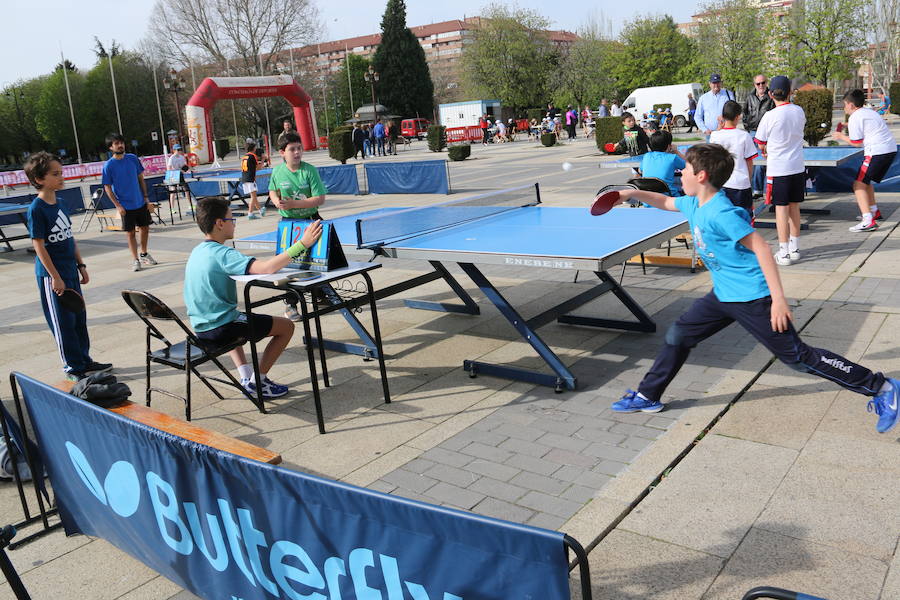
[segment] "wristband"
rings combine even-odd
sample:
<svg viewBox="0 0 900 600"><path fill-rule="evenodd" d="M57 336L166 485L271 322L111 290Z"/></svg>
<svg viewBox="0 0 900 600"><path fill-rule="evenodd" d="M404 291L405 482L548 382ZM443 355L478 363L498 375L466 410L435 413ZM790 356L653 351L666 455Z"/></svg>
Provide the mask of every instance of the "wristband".
<svg viewBox="0 0 900 600"><path fill-rule="evenodd" d="M303 253L307 250L304 244L300 241L298 241L288 248L287 248L286 252L291 258L295 258Z"/></svg>
<svg viewBox="0 0 900 600"><path fill-rule="evenodd" d="M80 269L82 268L86 268L87 265L84 263L78 263L76 266L76 268Z"/></svg>

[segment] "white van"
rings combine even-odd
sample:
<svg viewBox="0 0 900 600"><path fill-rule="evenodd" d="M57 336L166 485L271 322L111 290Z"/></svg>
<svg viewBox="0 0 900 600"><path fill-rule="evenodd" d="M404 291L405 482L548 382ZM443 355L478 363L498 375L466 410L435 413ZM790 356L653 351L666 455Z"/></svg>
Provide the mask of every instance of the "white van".
<svg viewBox="0 0 900 600"><path fill-rule="evenodd" d="M704 90L700 84L690 83L642 88L635 89L627 98L622 105L623 111L630 112L639 122L643 114L649 113L655 105L670 104L674 119L674 126L683 128L688 122L688 93L693 94L694 100L698 101Z"/></svg>

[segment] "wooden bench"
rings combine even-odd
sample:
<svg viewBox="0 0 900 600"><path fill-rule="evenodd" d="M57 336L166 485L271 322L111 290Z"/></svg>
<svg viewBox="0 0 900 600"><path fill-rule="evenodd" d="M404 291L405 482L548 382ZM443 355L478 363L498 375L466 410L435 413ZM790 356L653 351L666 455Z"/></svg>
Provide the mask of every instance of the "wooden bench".
<svg viewBox="0 0 900 600"><path fill-rule="evenodd" d="M112 411L136 421L193 442L205 445L247 458L277 465L283 461L281 455L226 435L203 428L134 402L124 400L106 408ZM54 387L69 394L76 383L71 381L63 381L54 385Z"/></svg>

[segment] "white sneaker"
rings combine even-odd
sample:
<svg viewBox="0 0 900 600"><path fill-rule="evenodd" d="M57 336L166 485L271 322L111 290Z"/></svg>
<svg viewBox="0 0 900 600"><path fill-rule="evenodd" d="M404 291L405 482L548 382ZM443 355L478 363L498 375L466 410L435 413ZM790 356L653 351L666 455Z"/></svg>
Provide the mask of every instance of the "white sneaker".
<svg viewBox="0 0 900 600"><path fill-rule="evenodd" d="M248 214L248 220L252 220L259 219L260 217L260 215L255 213L252 213L252 212Z"/></svg>
<svg viewBox="0 0 900 600"><path fill-rule="evenodd" d="M295 305L287 304L284 311L284 316L293 322L300 322L302 319Z"/></svg>
<svg viewBox="0 0 900 600"><path fill-rule="evenodd" d="M800 252L798 248L797 250L793 250L789 252L789 257L793 263L794 262L799 261L800 257Z"/></svg>
<svg viewBox="0 0 900 600"><path fill-rule="evenodd" d="M132 270L135 272L142 270L141 261L137 259L133 261L132 266Z"/></svg>
<svg viewBox="0 0 900 600"><path fill-rule="evenodd" d="M872 221L866 222L862 221L854 226L849 227L848 230L851 232L861 232L874 231L878 229L877 221L873 220Z"/></svg>
<svg viewBox="0 0 900 600"><path fill-rule="evenodd" d="M158 265L157 261L148 253L140 254L140 262L144 265Z"/></svg>
<svg viewBox="0 0 900 600"><path fill-rule="evenodd" d="M781 255L775 253L774 258L776 263L781 266L791 266L792 262L789 254Z"/></svg>

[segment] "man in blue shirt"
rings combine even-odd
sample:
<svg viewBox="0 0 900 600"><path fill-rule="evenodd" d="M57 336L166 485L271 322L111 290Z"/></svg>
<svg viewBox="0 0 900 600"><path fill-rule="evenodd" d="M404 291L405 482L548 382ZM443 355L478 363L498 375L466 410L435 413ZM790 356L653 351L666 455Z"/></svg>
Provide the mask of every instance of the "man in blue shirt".
<svg viewBox="0 0 900 600"><path fill-rule="evenodd" d="M143 265L156 265L157 261L148 253L149 228L151 221L148 203L148 195L143 176L143 166L135 154L125 153L125 138L119 132L107 135L106 143L113 156L104 164L102 172L102 183L106 193L118 211L122 224L122 229L126 232L129 249L133 258L132 271L140 271ZM140 256L138 251L135 228L140 232Z"/></svg>
<svg viewBox="0 0 900 600"><path fill-rule="evenodd" d="M376 142L377 154L382 156L385 155L384 143L385 141L385 128L379 117L375 125L373 132Z"/></svg>
<svg viewBox="0 0 900 600"><path fill-rule="evenodd" d="M698 102L695 114L694 119L698 127L704 135L708 137L712 131L717 130L720 126L720 119L725 102L729 100L735 100L734 93L723 88L721 84L721 76L717 73L713 73L710 77L709 84L710 90L701 96Z"/></svg>
<svg viewBox="0 0 900 600"><path fill-rule="evenodd" d="M697 252L711 274L713 290L695 302L668 330L663 347L636 391L628 390L622 399L612 404L611 409L616 412L660 412L664 407L660 400L666 388L686 361L692 348L736 321L791 368L830 380L852 391L871 397L868 408L879 416L876 431L883 433L895 427L898 417L899 381L874 372L828 350L811 347L803 342L792 325L792 316L784 293L776 263L768 244L747 221L745 211L733 205L721 189L733 171L734 161L726 148L716 144L696 144L687 151L682 183L686 196L673 198L660 194L636 190L620 191L620 201L635 199L663 210L680 211L687 217Z"/></svg>

